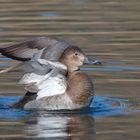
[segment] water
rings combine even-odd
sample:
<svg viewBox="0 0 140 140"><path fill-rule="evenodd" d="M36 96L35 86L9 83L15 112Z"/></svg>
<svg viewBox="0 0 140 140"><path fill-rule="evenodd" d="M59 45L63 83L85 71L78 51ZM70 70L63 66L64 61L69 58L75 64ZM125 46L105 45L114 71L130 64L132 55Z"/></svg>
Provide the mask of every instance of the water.
<svg viewBox="0 0 140 140"><path fill-rule="evenodd" d="M46 139L63 140L61 139L92 140L115 140L119 139L136 140L140 140L140 120L139 122L140 114L140 49L140 2L137 0L132 1L128 0L123 1L119 0L116 1L110 0L95 1L91 0L73 0L69 1L63 0L41 1L33 0L24 1L12 0L0 0L0 46L3 46L16 43L29 38L40 36L47 36L63 38L74 43L82 48L87 55L91 56L103 61L102 66L84 66L80 69L87 72L93 80L95 87L95 99L91 105L92 109L63 112L29 111L17 109L9 109L6 105L17 101L25 92L22 87L16 85L16 81L20 78L21 74L16 72L0 75L0 139L14 140L17 139ZM13 65L16 62L1 56L0 61L0 69Z"/></svg>
<svg viewBox="0 0 140 140"><path fill-rule="evenodd" d="M132 112L129 110L129 106L131 106L131 102L128 101L128 100L117 98L106 97L100 96L95 96L94 100L93 100L89 109L78 110L68 111L64 110L56 111L48 111L45 113L56 114L75 114L73 113L79 114L77 113L81 114L86 115L84 114L90 115L96 117L110 116L119 115L124 115ZM26 116L28 117L29 114L33 114L31 113L33 112L22 109L13 109L9 108L9 104L10 105L18 101L21 97L19 96L14 96L10 97L1 97L0 100L0 118L3 119L7 119L16 120L24 118Z"/></svg>
<svg viewBox="0 0 140 140"><path fill-rule="evenodd" d="M35 138L42 139L40 138L55 139L66 139L78 137L76 138L81 139L95 139L96 133L95 125L96 125L95 119L101 117L107 117L114 116L127 115L133 111L129 109L129 106L132 106L132 103L127 100L122 99L118 98L105 97L101 96L95 96L94 100L91 104L91 108L87 109L80 110L66 111L32 111L21 109L12 109L7 106L18 101L21 97L19 96L13 96L11 97L1 97L0 100L0 118L2 122L2 126L4 124L2 128L6 129L4 133L2 130L1 137L6 137L11 139L28 138ZM14 121L14 128L13 130L13 125L9 127L9 121L11 125ZM9 134L7 136L7 131L9 131L13 135ZM19 132L19 128L20 129L22 130L22 132ZM19 134L17 136L17 128ZM8 120L8 125L7 123ZM22 126L21 124L22 121ZM8 126L8 130L7 129Z"/></svg>

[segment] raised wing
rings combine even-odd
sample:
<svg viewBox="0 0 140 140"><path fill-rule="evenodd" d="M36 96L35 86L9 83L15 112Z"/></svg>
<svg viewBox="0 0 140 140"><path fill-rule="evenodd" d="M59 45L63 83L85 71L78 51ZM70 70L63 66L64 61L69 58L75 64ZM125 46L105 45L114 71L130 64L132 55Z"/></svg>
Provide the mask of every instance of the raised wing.
<svg viewBox="0 0 140 140"><path fill-rule="evenodd" d="M48 59L52 60L56 60L60 57L62 53L66 48L70 46L69 43L66 42L61 40L45 37L40 37L29 40L28 40L24 42L7 47L3 48L0 48L0 53L5 56L13 59L23 61L27 61L31 59L35 54L38 54L38 58Z"/></svg>

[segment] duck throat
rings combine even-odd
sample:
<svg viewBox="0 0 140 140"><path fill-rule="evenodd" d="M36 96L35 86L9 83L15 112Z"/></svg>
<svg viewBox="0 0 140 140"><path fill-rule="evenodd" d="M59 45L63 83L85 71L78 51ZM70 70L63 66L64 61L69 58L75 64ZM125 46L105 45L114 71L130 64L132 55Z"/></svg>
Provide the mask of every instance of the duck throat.
<svg viewBox="0 0 140 140"><path fill-rule="evenodd" d="M66 63L65 61L60 62L62 63L67 67L67 71L71 73L75 71L79 70L79 66L76 65L76 66L70 63Z"/></svg>
<svg viewBox="0 0 140 140"><path fill-rule="evenodd" d="M78 68L80 67L71 67L73 66L66 68L69 70L67 71L71 73L80 69Z"/></svg>

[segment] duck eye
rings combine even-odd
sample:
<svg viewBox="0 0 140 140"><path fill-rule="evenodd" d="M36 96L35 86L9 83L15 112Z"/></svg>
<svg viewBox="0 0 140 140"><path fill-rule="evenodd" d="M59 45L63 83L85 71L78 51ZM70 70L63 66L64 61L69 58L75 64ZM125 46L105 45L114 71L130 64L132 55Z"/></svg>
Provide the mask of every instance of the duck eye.
<svg viewBox="0 0 140 140"><path fill-rule="evenodd" d="M78 56L80 54L77 52L75 52L75 55Z"/></svg>

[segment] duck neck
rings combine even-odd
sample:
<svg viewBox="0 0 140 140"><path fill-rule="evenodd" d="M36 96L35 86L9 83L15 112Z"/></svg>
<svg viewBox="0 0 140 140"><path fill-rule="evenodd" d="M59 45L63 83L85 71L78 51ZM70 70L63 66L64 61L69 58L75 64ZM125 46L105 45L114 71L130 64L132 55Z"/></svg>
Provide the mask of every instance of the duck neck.
<svg viewBox="0 0 140 140"><path fill-rule="evenodd" d="M71 73L75 71L79 70L79 67L70 67L68 66L67 68L69 73Z"/></svg>

